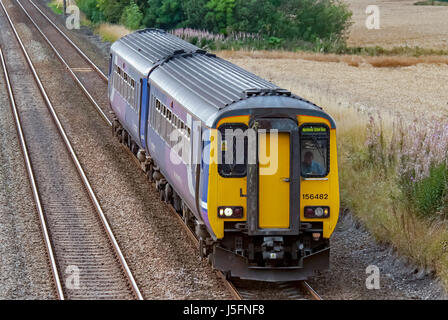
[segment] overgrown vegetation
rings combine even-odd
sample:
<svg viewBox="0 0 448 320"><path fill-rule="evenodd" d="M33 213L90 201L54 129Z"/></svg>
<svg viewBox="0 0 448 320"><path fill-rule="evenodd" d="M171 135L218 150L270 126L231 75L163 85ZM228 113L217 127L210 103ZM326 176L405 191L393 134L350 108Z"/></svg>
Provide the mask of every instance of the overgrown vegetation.
<svg viewBox="0 0 448 320"><path fill-rule="evenodd" d="M59 15L62 14L63 14L63 10L62 6L55 1L53 1L49 3L48 6L54 13Z"/></svg>
<svg viewBox="0 0 448 320"><path fill-rule="evenodd" d="M266 49L272 49L283 48L292 50L301 49L324 51L328 51L332 48L345 47L345 40L346 32L351 23L351 13L346 4L339 0L159 0L77 0L77 4L87 17L94 23L106 22L112 24L120 23L132 30L145 27L151 27L169 30L197 30L198 36L192 37L191 41L195 41L205 47L216 49L237 49L241 48ZM203 34L214 34L213 38L204 37ZM247 34L252 36L239 37ZM218 42L214 39L219 36Z"/></svg>
<svg viewBox="0 0 448 320"><path fill-rule="evenodd" d="M410 122L400 117L393 120L389 118L385 120L378 115L368 117L355 110L339 107L329 110L335 117L338 124L338 144L341 200L344 208L349 208L353 213L379 242L391 244L397 251L428 271L437 274L448 289L448 203L447 199L448 181L447 159L448 141L448 124L440 124L440 119L424 120L420 119Z"/></svg>
<svg viewBox="0 0 448 320"><path fill-rule="evenodd" d="M121 25L115 24L102 23L95 28L95 32L100 35L103 41L113 42L124 36L130 32L130 30L125 27Z"/></svg>
<svg viewBox="0 0 448 320"><path fill-rule="evenodd" d="M396 120L392 128L392 132L387 136L380 119L378 125L372 116L368 128L367 150L369 163L375 166L377 171L391 174L396 178L401 194L401 199L410 211L414 212L419 216L432 218L439 217L444 219L448 217L448 199L447 195L448 185L448 172L447 168L448 154L448 125L441 125L439 118L428 121L417 119L410 125L401 119Z"/></svg>

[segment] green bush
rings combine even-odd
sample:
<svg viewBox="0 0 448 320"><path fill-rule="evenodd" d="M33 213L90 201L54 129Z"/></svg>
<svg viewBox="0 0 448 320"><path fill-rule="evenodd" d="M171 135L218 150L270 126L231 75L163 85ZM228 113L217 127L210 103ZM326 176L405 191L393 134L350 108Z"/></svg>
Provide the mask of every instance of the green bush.
<svg viewBox="0 0 448 320"><path fill-rule="evenodd" d="M430 169L429 176L418 181L412 181L412 177L408 184L410 185L408 194L411 198L407 199L414 204L419 215L431 217L438 213L446 214L448 210L446 200L447 194L448 172L446 164L444 163L440 165L434 166Z"/></svg>
<svg viewBox="0 0 448 320"><path fill-rule="evenodd" d="M299 38L304 40L313 42L317 39L339 39L345 37L345 33L351 23L351 18L352 14L348 7L348 5L339 0L286 0L281 2L281 10L284 16L282 20L282 34L288 38Z"/></svg>
<svg viewBox="0 0 448 320"><path fill-rule="evenodd" d="M180 0L147 0L146 4L143 8L144 16L142 20L142 24L148 27L167 29L173 29L181 26L182 22L185 21L185 16L183 6L183 2ZM204 19L203 15L200 19Z"/></svg>
<svg viewBox="0 0 448 320"><path fill-rule="evenodd" d="M129 3L129 1L117 0L97 0L97 7L103 14L106 21L110 23L115 24L119 23L124 10Z"/></svg>
<svg viewBox="0 0 448 320"><path fill-rule="evenodd" d="M136 30L136 29L140 28L142 19L143 19L143 15L138 6L132 0L129 5L125 8L121 17L120 22L128 28L132 30Z"/></svg>
<svg viewBox="0 0 448 320"><path fill-rule="evenodd" d="M86 15L88 19L95 23L97 23L105 20L104 14L103 13L97 6L97 1L95 0L77 0L77 4L81 11Z"/></svg>

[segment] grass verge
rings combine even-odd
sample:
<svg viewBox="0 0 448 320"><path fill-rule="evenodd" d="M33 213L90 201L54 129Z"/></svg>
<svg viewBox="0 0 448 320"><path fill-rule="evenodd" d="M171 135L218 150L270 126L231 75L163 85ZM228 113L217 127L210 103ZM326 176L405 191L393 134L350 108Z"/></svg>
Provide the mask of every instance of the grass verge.
<svg viewBox="0 0 448 320"><path fill-rule="evenodd" d="M58 1L57 2L56 0L49 3L48 2L48 6L55 14L59 15L63 14L63 8L62 4Z"/></svg>
<svg viewBox="0 0 448 320"><path fill-rule="evenodd" d="M131 31L125 27L121 25L111 24L107 23L103 23L98 25L95 29L95 33L99 34L103 41L115 42L115 41L124 36L130 33Z"/></svg>
<svg viewBox="0 0 448 320"><path fill-rule="evenodd" d="M448 288L448 222L445 218L437 216L429 217L422 216L415 206L410 206L404 197L399 168L393 161L380 169L377 162L370 157L368 143L371 138L366 128L369 124L369 117L353 109L334 106L325 109L335 117L338 127L338 156L340 179L340 187L342 206L351 210L356 218L365 226L378 242L392 245L398 253L406 257L414 263L439 277L445 287ZM386 136L381 145L387 155L391 146L388 139L394 132L393 123L384 121L381 132Z"/></svg>

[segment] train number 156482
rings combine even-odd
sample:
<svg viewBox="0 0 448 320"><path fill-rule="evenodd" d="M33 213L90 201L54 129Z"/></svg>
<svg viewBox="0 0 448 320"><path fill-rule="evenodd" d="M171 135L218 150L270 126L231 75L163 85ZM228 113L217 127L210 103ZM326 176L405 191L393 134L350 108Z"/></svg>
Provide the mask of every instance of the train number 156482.
<svg viewBox="0 0 448 320"><path fill-rule="evenodd" d="M304 200L327 200L328 198L328 194L303 194L302 196Z"/></svg>

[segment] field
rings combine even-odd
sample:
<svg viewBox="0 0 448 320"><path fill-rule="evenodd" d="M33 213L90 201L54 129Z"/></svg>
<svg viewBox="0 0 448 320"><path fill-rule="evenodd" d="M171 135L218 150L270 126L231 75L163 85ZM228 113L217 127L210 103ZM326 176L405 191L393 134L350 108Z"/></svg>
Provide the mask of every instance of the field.
<svg viewBox="0 0 448 320"><path fill-rule="evenodd" d="M432 48L443 49L448 47L448 6L417 6L413 4L418 0L344 0L349 4L353 14L353 19L354 23L349 36L348 43L351 46L379 46L387 48L402 46ZM365 26L366 16L365 12L368 5L377 5L380 10L380 30L368 30Z"/></svg>
<svg viewBox="0 0 448 320"><path fill-rule="evenodd" d="M235 52L228 51L219 53L220 56L229 59L234 63L248 69L256 74L273 82L323 106L334 110L348 107L373 112L380 110L394 114L399 113L409 117L426 115L446 116L448 112L448 91L445 86L448 81L448 64L421 64L400 68L376 68L368 64L363 64L358 67L354 67L346 63L305 60L300 54L288 54L290 58L285 58L279 53L280 58L276 58L273 54L268 53L264 55L258 52Z"/></svg>

